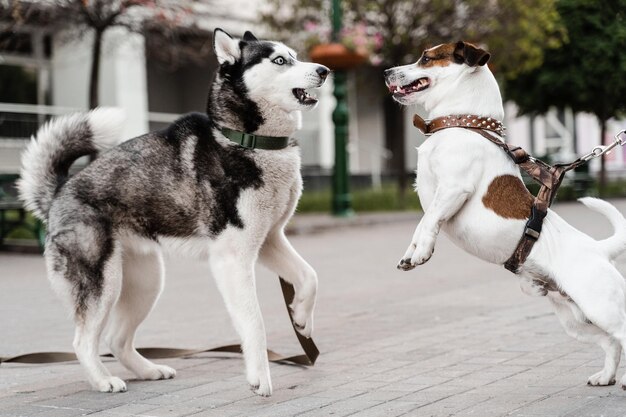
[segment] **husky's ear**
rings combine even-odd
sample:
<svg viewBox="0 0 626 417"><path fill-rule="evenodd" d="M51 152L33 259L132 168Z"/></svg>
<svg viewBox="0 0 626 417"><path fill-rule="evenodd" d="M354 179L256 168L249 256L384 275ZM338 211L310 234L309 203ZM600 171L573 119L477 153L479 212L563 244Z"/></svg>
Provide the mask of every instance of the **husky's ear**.
<svg viewBox="0 0 626 417"><path fill-rule="evenodd" d="M214 51L220 65L226 63L234 64L236 60L240 58L241 52L239 45L239 40L233 38L226 32L219 28L214 30L213 43Z"/></svg>
<svg viewBox="0 0 626 417"><path fill-rule="evenodd" d="M245 41L251 42L255 41L259 41L258 40L250 31L246 31L244 34L243 39Z"/></svg>
<svg viewBox="0 0 626 417"><path fill-rule="evenodd" d="M484 50L473 45L462 41L456 43L454 52L453 54L455 59L460 63L464 63L471 67L478 66L484 66L488 62L490 58L490 54Z"/></svg>

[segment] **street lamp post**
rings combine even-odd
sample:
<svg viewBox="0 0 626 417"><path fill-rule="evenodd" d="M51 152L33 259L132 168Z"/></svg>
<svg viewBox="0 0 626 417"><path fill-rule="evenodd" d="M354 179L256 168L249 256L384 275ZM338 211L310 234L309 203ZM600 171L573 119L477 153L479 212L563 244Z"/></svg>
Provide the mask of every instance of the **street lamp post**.
<svg viewBox="0 0 626 417"><path fill-rule="evenodd" d="M334 95L336 99L336 106L333 112L332 118L335 126L335 159L332 182L333 197L332 198L332 211L335 216L346 217L353 215L353 211L351 207L351 197L349 193L348 158L346 147L348 136L348 121L349 113L347 103L347 71L343 69L334 71ZM339 42L340 33L342 28L342 13L340 0L332 0L332 41Z"/></svg>

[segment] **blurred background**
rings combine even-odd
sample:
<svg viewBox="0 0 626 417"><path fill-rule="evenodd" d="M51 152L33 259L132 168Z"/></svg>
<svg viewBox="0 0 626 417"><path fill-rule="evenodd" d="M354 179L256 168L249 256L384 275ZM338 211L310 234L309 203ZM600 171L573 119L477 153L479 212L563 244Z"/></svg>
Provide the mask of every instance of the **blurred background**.
<svg viewBox="0 0 626 417"><path fill-rule="evenodd" d="M45 120L53 116L103 105L123 108L127 115L125 134L130 137L164 127L183 112L204 111L208 87L217 64L212 51L212 30L218 26L237 36L250 29L260 38L280 39L298 51L300 59L309 59L315 49L334 41L356 58L340 72L347 107L346 170L352 208L357 211L418 209L418 199L411 189L416 163L416 148L424 139L411 124L412 115L420 108L402 108L392 101L384 85L382 71L387 67L415 62L425 47L464 39L491 51L490 67L498 79L506 102L507 141L521 146L535 156L552 161L569 161L601 142L608 143L617 132L626 127L626 0L350 0L0 0L0 204L0 208L15 207L13 184L18 173L20 154L29 138ZM318 109L304 114L304 128L298 135L302 148L305 191L298 212L330 212L336 146L333 113L336 106L333 79L321 90ZM558 195L561 200L583 195L626 196L626 148L618 148L602 160L595 160L571 176ZM4 209L1 221L8 221Z"/></svg>

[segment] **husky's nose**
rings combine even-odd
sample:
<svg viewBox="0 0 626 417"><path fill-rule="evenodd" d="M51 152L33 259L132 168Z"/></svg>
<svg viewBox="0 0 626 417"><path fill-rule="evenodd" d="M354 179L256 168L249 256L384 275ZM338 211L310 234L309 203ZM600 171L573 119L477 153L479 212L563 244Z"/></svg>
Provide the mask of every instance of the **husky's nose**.
<svg viewBox="0 0 626 417"><path fill-rule="evenodd" d="M327 67L321 65L317 67L316 71L319 76L323 79L325 79L326 78L330 71Z"/></svg>

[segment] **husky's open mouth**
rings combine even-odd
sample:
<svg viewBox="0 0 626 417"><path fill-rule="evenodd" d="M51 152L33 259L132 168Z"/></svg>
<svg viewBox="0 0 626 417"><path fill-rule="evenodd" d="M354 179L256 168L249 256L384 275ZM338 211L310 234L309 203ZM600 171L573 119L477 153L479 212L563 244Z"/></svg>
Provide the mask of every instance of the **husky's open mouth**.
<svg viewBox="0 0 626 417"><path fill-rule="evenodd" d="M427 89L430 85L430 79L426 77L422 77L414 81L409 84L402 86L398 86L392 84L388 86L389 91L395 96L400 97L404 96Z"/></svg>
<svg viewBox="0 0 626 417"><path fill-rule="evenodd" d="M295 88L291 91L296 98L300 104L307 105L313 105L317 103L318 101L316 97L312 95L303 88Z"/></svg>

